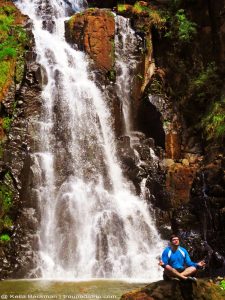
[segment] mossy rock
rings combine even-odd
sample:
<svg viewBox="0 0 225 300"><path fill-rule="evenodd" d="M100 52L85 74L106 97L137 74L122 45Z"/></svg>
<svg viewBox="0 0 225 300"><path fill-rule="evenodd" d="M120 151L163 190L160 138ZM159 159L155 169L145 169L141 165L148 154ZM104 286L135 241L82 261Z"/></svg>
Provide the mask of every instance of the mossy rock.
<svg viewBox="0 0 225 300"><path fill-rule="evenodd" d="M213 283L202 279L198 279L197 283L176 281L160 281L152 283L141 289L124 294L121 298L121 300L161 300L159 299L168 300L221 300L225 299L225 291L219 286Z"/></svg>

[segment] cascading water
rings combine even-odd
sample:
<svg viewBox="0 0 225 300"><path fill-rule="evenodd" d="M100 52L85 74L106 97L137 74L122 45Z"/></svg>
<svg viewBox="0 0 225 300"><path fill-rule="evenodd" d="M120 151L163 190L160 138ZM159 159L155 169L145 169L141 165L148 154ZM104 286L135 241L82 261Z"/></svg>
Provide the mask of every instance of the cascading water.
<svg viewBox="0 0 225 300"><path fill-rule="evenodd" d="M33 20L38 62L45 68L48 81L42 92L43 106L43 111L36 125L38 137L38 149L33 155L33 168L36 180L35 189L39 203L41 218L41 224L38 230L39 240L39 262L38 267L42 278L80 279L97 277L120 278L145 278L152 281L158 279L160 275L156 258L161 251L163 246L151 217L146 201L132 194L129 183L124 179L116 155L115 137L112 130L110 112L100 91L95 84L88 78L88 61L84 54L71 48L65 41L63 31L67 7L72 1L60 2L56 0L43 1L33 0L19 0L16 5ZM75 8L82 7L81 1L75 1L69 6ZM46 6L53 16L46 16Z"/></svg>
<svg viewBox="0 0 225 300"><path fill-rule="evenodd" d="M116 26L115 45L116 67L117 79L116 77L117 94L122 103L122 109L124 121L124 133L130 135L132 128L132 110L131 95L133 74L137 63L135 59L135 54L137 51L138 42L138 38L133 31L130 26L130 20L121 16L116 16Z"/></svg>

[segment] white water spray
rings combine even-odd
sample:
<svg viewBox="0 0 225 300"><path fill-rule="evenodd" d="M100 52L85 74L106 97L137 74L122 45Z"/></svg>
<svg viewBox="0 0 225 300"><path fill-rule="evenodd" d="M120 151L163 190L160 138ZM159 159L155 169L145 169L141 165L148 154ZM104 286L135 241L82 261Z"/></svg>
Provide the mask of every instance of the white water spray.
<svg viewBox="0 0 225 300"><path fill-rule="evenodd" d="M41 213L41 222L39 230L39 268L43 278L61 279L114 278L145 278L150 281L158 279L160 275L156 258L162 250L163 245L159 237L145 200L133 195L129 188L129 184L123 177L116 155L115 137L111 128L112 120L107 104L100 91L88 75L88 60L84 54L71 48L64 40L63 31L67 6L63 1L51 0L47 1L31 0L19 0L17 3L21 10L33 20L38 61L46 70L48 81L42 92L43 106L43 112L37 124L39 140L38 151L33 154L35 164L36 184L34 188L37 194ZM71 1L73 8L81 7L81 1ZM46 6L51 10L53 16L45 15Z"/></svg>
<svg viewBox="0 0 225 300"><path fill-rule="evenodd" d="M130 135L132 128L132 108L131 97L133 73L136 67L137 63L135 59L135 53L137 50L138 42L138 38L135 34L134 30L131 29L130 24L130 20L121 16L116 16L116 25L115 48L116 63L117 79L116 77L117 94L119 98L122 103L122 109L124 121L124 133Z"/></svg>

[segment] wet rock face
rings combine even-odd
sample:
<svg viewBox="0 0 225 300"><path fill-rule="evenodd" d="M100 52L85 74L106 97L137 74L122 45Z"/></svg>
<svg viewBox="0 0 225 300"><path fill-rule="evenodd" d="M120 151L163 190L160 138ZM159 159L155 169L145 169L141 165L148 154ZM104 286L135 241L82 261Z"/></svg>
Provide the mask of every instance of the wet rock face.
<svg viewBox="0 0 225 300"><path fill-rule="evenodd" d="M203 274L206 276L215 276L224 274L225 270L225 254L224 247L225 241L224 237L225 223L225 196L224 191L225 187L224 176L224 158L220 156L215 158L212 162L200 168L196 173L190 190L189 201L185 203L173 207L171 220L172 224L172 231L180 234L182 243L189 251L190 254L194 261L205 259L207 264Z"/></svg>
<svg viewBox="0 0 225 300"><path fill-rule="evenodd" d="M224 291L220 289L220 287L213 283L201 280L198 280L197 285L189 282L165 281L159 281L151 284L139 290L129 292L125 294L121 297L121 300L157 300L161 299L176 300L192 300L196 299L201 300L206 299L207 294L207 299L216 300L220 300L224 299L225 295Z"/></svg>
<svg viewBox="0 0 225 300"><path fill-rule="evenodd" d="M114 17L110 10L101 9L90 10L85 11L84 13L80 13L73 16L66 24L66 40L73 45L77 43L78 49L83 50L89 54L96 64L97 67L107 72L113 69L114 63L114 46L115 24Z"/></svg>
<svg viewBox="0 0 225 300"><path fill-rule="evenodd" d="M10 237L10 241L0 241L0 278L12 278L28 276L27 271L34 265L35 261L34 255L37 243L35 235L37 219L37 215L30 188L31 174L29 173L31 161L29 152L34 150L34 144L32 126L31 120L35 119L40 112L41 98L40 96L42 80L40 80L41 67L35 62L36 57L32 32L32 25L26 17L23 24L29 39L26 49L25 57L25 66L21 70L21 74L19 83L13 80L7 91L2 101L3 113L7 113L11 118L10 128L4 135L4 142L2 152L2 162L0 166L0 176L1 192L3 187L7 193L3 194L4 207L5 212L0 216L3 223L1 230L2 234L6 234ZM23 16L18 12L21 16L20 18L24 20ZM5 204L9 204L7 210ZM0 211L2 212L2 205Z"/></svg>
<svg viewBox="0 0 225 300"><path fill-rule="evenodd" d="M118 155L121 162L121 166L124 175L129 181L133 183L133 192L145 199L148 203L154 207L156 216L156 222L159 227L165 225L165 220L168 221L168 218L165 212L167 210L171 207L170 198L166 191L165 180L165 169L160 163L160 158L162 158L163 152L162 148L155 146L154 140L151 138L147 138L142 132L133 132L130 137L126 136L121 136L118 140L117 144L118 148Z"/></svg>
<svg viewBox="0 0 225 300"><path fill-rule="evenodd" d="M199 171L193 184L191 196L191 204L193 208L197 217L199 218L201 226L201 231L204 237L213 248L218 251L225 256L224 246L225 240L224 236L225 224L225 191L224 168L225 159L222 157L217 158L211 163L207 165Z"/></svg>

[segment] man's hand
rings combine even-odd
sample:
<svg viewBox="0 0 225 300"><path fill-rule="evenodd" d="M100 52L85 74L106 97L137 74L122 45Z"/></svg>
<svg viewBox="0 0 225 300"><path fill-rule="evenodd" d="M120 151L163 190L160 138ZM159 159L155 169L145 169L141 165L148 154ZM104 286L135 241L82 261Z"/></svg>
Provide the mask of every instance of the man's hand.
<svg viewBox="0 0 225 300"><path fill-rule="evenodd" d="M204 267L206 264L204 260L201 261L196 264L200 267Z"/></svg>
<svg viewBox="0 0 225 300"><path fill-rule="evenodd" d="M164 267L164 264L162 260L160 260L158 264L159 266Z"/></svg>

